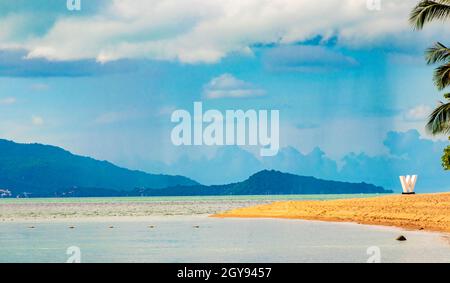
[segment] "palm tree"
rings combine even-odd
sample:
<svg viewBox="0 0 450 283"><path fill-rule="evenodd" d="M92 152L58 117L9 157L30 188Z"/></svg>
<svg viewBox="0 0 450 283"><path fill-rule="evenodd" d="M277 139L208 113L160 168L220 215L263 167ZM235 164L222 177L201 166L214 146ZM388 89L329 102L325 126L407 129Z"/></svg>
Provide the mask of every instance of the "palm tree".
<svg viewBox="0 0 450 283"><path fill-rule="evenodd" d="M445 20L450 19L450 0L422 0L413 9L410 16L410 22L413 27L418 30L423 29L424 25L435 20ZM450 49L443 44L438 42L433 46L427 49L425 53L427 64L442 64L434 70L433 79L436 87L440 91L450 86ZM447 103L439 102L439 104L430 116L426 127L429 132L434 135L443 134L450 134L450 92L444 95ZM446 170L450 170L450 146L444 150L444 154L442 158L442 165Z"/></svg>
<svg viewBox="0 0 450 283"><path fill-rule="evenodd" d="M425 54L426 58L427 64L431 65L433 64L440 63L443 64L436 68L433 78L435 84L438 90L442 90L450 85L450 49L438 42L435 45L427 49Z"/></svg>
<svg viewBox="0 0 450 283"><path fill-rule="evenodd" d="M438 42L433 46L425 51L427 64L431 64L442 63L442 65L436 68L433 79L436 86L440 91L450 85L450 49L441 43ZM443 97L449 102L445 103L440 101L437 107L430 116L426 127L429 132L434 135L443 134L450 134L450 94L446 93Z"/></svg>
<svg viewBox="0 0 450 283"><path fill-rule="evenodd" d="M429 132L434 135L443 134L450 134L450 94L446 94L448 103L439 102L440 105L434 110L430 116L426 127Z"/></svg>
<svg viewBox="0 0 450 283"><path fill-rule="evenodd" d="M411 13L410 18L410 22L414 27L414 28L419 30L423 28L425 24L435 20L445 20L450 18L450 0L423 0L415 6Z"/></svg>

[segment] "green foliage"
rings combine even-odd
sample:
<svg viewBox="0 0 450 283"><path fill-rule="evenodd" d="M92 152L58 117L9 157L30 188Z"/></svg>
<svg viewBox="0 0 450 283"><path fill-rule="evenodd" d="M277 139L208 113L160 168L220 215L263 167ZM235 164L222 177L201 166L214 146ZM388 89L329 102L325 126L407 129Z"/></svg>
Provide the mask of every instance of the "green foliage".
<svg viewBox="0 0 450 283"><path fill-rule="evenodd" d="M414 28L419 30L423 28L425 24L430 22L434 20L444 20L450 18L450 0L437 0L433 1L425 0L420 2L415 6L410 15L410 22L414 27Z"/></svg>
<svg viewBox="0 0 450 283"><path fill-rule="evenodd" d="M450 85L450 63L446 63L436 68L433 76L433 80L438 90L442 90Z"/></svg>
<svg viewBox="0 0 450 283"><path fill-rule="evenodd" d="M450 57L450 49L446 47L446 46L439 42L438 41L435 45L427 49L425 53L427 64L434 64L440 62L448 62L448 58Z"/></svg>
<svg viewBox="0 0 450 283"><path fill-rule="evenodd" d="M443 20L450 19L450 0L422 0L414 7L410 15L410 22L413 27L418 30L423 28L425 24L435 20ZM450 86L450 49L441 43L437 42L435 45L427 49L425 53L427 64L442 63L435 70L433 77L435 85L438 90L442 90L449 86ZM446 93L443 97L449 101L447 103L441 102L440 103L430 116L426 127L429 132L434 135L443 134L450 134L450 93ZM444 154L442 157L442 165L445 170L450 170L450 145L444 150Z"/></svg>
<svg viewBox="0 0 450 283"><path fill-rule="evenodd" d="M450 134L450 102L448 103L442 103L433 111L428 120L426 127L429 132L434 135L443 134Z"/></svg>
<svg viewBox="0 0 450 283"><path fill-rule="evenodd" d="M426 59L428 64L433 64L439 62L445 63L435 70L433 79L438 90L442 90L450 85L450 49L444 45L438 42L431 48L427 49L426 54ZM446 134L450 133L450 103L445 103L441 102L438 106L432 113L430 116L426 127L429 132L434 135L442 134ZM450 94L448 93L443 96L448 100L450 99Z"/></svg>
<svg viewBox="0 0 450 283"><path fill-rule="evenodd" d="M445 170L450 170L450 146L448 146L444 151L444 155L442 157L442 166L443 166Z"/></svg>

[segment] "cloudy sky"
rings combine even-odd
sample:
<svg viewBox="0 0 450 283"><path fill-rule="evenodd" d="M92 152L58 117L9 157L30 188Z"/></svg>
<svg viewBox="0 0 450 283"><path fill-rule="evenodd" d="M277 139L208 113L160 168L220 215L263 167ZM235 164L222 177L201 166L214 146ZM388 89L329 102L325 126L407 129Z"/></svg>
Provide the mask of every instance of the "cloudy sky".
<svg viewBox="0 0 450 283"><path fill-rule="evenodd" d="M450 176L440 169L440 153L447 142L428 136L424 130L425 119L441 96L434 88L431 80L432 68L424 65L423 50L435 41L448 42L450 29L438 24L427 27L424 31L416 32L408 25L408 13L415 4L416 0L381 0L381 9L369 9L366 0L185 0L115 0L81 1L81 11L68 11L65 0L0 0L0 137L20 142L37 142L61 146L75 153L110 161L125 167L159 173L183 174L207 184L238 181L263 168L273 168L295 173L339 180L364 181L398 189L397 174L420 174L419 185L428 190L449 190ZM277 157L260 159L255 148L222 147L177 148L170 143L170 115L176 109L192 110L194 101L202 101L205 109L280 109L282 151Z"/></svg>

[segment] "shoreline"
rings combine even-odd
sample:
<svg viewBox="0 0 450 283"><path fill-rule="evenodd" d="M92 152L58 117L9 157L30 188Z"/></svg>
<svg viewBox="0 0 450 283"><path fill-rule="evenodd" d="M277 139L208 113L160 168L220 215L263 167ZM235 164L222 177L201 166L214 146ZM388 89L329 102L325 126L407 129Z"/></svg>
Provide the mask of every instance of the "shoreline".
<svg viewBox="0 0 450 283"><path fill-rule="evenodd" d="M126 200L118 199L114 199L58 200L51 199L49 200L42 199L37 201L33 200L0 202L0 223L23 222L36 222L43 221L47 222L58 221L94 221L97 219L144 219L148 217L194 216L210 215L236 208L270 203L273 201L261 200L211 200L203 201L181 200L160 201L162 200L148 201L137 199Z"/></svg>
<svg viewBox="0 0 450 283"><path fill-rule="evenodd" d="M181 220L189 222L196 221L200 222L209 219L224 219L247 220L251 219L270 220L274 221L279 220L295 220L301 223L324 224L336 224L342 227L363 226L379 231L386 231L402 233L402 231L406 233L414 233L436 235L442 240L450 245L450 232L440 231L411 229L407 227L402 227L390 225L363 223L348 221L337 221L314 219L305 219L281 217L225 217L207 214L197 214L193 215L159 215L137 216L113 216L58 218L54 219L48 218L37 218L33 219L25 218L18 218L0 221L0 224L20 225L46 225L50 224L65 225L79 225L95 223L109 225L132 224L145 223L156 229L159 227L155 224L162 223L178 222ZM35 227L32 229L39 229L39 226Z"/></svg>
<svg viewBox="0 0 450 283"><path fill-rule="evenodd" d="M93 202L66 202L56 203L42 201L38 202L19 202L5 203L0 206L0 223L61 223L104 222L138 222L153 221L157 219L194 218L210 217L215 218L243 218L296 219L310 221L352 223L374 226L396 227L401 229L446 233L450 233L450 193L429 194L405 196L401 195L387 195L362 198L355 196L346 199L300 200L244 200L246 199L195 201L189 200L142 202L138 200L128 202L105 200L100 199Z"/></svg>
<svg viewBox="0 0 450 283"><path fill-rule="evenodd" d="M303 200L353 198L373 197L377 195L276 195L274 196L222 196L200 197L166 197L162 198L158 197L94 198L62 198L36 199L32 198L28 199L0 199L0 223L18 220L32 221L47 220L52 221L58 219L74 219L112 217L140 217L153 216L194 215L211 215L237 208L246 207L263 204L268 204L278 201Z"/></svg>
<svg viewBox="0 0 450 283"><path fill-rule="evenodd" d="M30 224L39 223L44 224L55 223L59 224L94 223L107 223L111 222L122 223L131 223L159 221L163 220L169 222L178 220L183 218L187 220L202 219L206 219L210 217L210 214L203 214L183 215L159 215L137 216L108 216L92 217L88 216L78 217L71 217L65 218L61 217L57 218L25 218L3 219L0 224Z"/></svg>
<svg viewBox="0 0 450 283"><path fill-rule="evenodd" d="M354 223L377 226L394 227L411 230L445 233L450 233L450 193L438 193L436 194L410 195L406 196L402 195L386 196L363 199L354 199L319 201L298 201L276 202L269 204L255 206L230 210L223 213L211 215L214 218L261 218L284 219L294 219L331 222Z"/></svg>

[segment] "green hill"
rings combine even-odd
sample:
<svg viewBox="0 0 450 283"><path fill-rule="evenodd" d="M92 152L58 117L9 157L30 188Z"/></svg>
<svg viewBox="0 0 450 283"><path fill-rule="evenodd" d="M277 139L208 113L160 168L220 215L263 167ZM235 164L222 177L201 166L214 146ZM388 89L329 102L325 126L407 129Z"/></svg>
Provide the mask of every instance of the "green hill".
<svg viewBox="0 0 450 283"><path fill-rule="evenodd" d="M316 178L265 170L255 174L243 182L213 186L205 186L183 176L156 175L122 168L106 161L100 161L87 157L78 156L58 147L38 144L20 144L5 140L0 140L0 197L100 197L123 196L191 196L214 195L253 195L310 194L345 194L368 193L392 193L377 186L364 183L352 183L322 180Z"/></svg>
<svg viewBox="0 0 450 283"><path fill-rule="evenodd" d="M74 189L81 188L104 188L110 191L106 195L113 194L117 191L129 192L141 188L162 188L180 185L187 186L199 184L195 181L181 176L157 175L121 168L105 161L100 161L87 157L78 156L60 148L52 146L37 144L20 144L5 140L0 140L0 189L9 190L13 196L26 194L33 197L42 196L55 196L59 194L68 193ZM99 192L92 191L92 194L104 194L103 189Z"/></svg>
<svg viewBox="0 0 450 283"><path fill-rule="evenodd" d="M152 196L171 196L210 195L273 195L306 194L358 194L363 193L367 194L386 193L392 193L392 191L371 184L363 183L354 183L333 181L323 180L312 177L301 176L274 171L265 170L255 174L246 180L242 182L232 184L215 186L202 186L202 185L186 187L187 186L178 186L170 188L146 190L140 193L141 195Z"/></svg>

